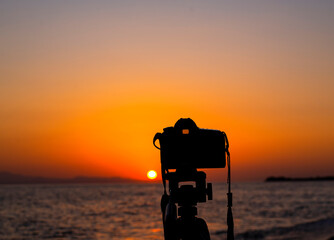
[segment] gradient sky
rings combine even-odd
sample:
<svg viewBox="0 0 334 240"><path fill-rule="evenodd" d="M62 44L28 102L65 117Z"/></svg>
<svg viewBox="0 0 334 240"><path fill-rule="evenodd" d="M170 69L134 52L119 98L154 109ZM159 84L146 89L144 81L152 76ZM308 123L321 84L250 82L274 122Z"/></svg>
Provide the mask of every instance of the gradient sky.
<svg viewBox="0 0 334 240"><path fill-rule="evenodd" d="M165 127L173 125L181 117L192 117L199 127L225 130L230 141L232 178L239 181L261 180L270 175L280 175L296 177L334 175L334 1L329 1L145 1L43 1L0 1L0 171L52 177L71 177L79 175L96 176L116 176L145 179L147 171L151 169L160 170L159 151L152 146L152 137ZM226 180L226 170L209 171L211 179Z"/></svg>

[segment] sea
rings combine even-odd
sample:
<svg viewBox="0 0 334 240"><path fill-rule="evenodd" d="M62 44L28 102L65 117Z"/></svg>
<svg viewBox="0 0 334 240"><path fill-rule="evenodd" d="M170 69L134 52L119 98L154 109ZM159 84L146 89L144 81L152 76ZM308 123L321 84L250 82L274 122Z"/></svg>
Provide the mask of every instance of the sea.
<svg viewBox="0 0 334 240"><path fill-rule="evenodd" d="M162 240L163 234L160 201L163 190L162 184L100 184L48 185L44 184L30 185L0 185L0 239L100 239L131 240L135 239ZM233 201L233 210L235 239L264 239L277 240L288 239L292 240L303 239L323 240L334 239L334 181L321 181L317 182L278 182L232 183ZM198 204L198 217L202 218L207 222L212 240L226 239L226 218L227 206L226 195L227 187L226 183L213 183L213 200Z"/></svg>

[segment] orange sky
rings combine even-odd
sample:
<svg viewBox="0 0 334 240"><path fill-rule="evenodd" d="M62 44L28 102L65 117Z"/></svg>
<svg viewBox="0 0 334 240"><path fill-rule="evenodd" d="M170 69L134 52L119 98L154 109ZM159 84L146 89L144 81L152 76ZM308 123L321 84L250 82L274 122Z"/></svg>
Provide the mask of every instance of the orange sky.
<svg viewBox="0 0 334 240"><path fill-rule="evenodd" d="M164 127L171 126L181 117L191 117L199 127L218 129L226 132L230 142L233 179L238 181L261 180L270 175L301 176L334 175L334 47L334 3L330 1L294 3L277 1L234 2L214 1L209 3L202 1L146 1L80 1L62 2L26 1L22 2L0 1L0 170L29 175L60 177L70 177L79 175L96 176L116 176L145 179L148 169L160 170L159 152L152 146L152 138L156 132L161 132ZM208 172L211 179L226 180L226 170Z"/></svg>

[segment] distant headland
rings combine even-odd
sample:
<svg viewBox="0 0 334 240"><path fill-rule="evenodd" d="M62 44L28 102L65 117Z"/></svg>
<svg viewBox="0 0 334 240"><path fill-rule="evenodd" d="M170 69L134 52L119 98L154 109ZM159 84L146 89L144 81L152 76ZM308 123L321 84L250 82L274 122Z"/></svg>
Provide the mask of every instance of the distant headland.
<svg viewBox="0 0 334 240"><path fill-rule="evenodd" d="M334 180L334 176L317 177L313 177L297 178L292 178L280 176L278 177L274 177L272 176L265 179L265 182L278 182L285 181L285 182L289 181L293 182L291 181L332 181Z"/></svg>
<svg viewBox="0 0 334 240"><path fill-rule="evenodd" d="M80 176L72 178L49 178L43 177L27 176L16 174L15 174L8 172L0 172L0 184L69 184L92 183L140 183L141 181L136 180L132 179L116 177L105 178L101 177L90 177Z"/></svg>

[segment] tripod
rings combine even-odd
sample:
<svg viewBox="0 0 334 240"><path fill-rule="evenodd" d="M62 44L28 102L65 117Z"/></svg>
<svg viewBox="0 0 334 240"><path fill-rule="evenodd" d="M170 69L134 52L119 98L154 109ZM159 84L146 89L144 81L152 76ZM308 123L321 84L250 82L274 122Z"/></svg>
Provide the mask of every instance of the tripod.
<svg viewBox="0 0 334 240"><path fill-rule="evenodd" d="M203 172L199 172L195 169L178 169L174 172L166 172L165 179L169 181L169 194L168 196L165 190L161 201L161 207L163 220L165 240L210 240L210 236L206 222L201 218L197 218L197 202L206 202L206 197L207 195L209 200L212 200L212 184L210 183L206 184L206 174ZM195 182L195 187L192 185L183 185L179 186L181 182ZM178 204L178 208L177 210L176 204ZM164 186L165 188L165 181Z"/></svg>

